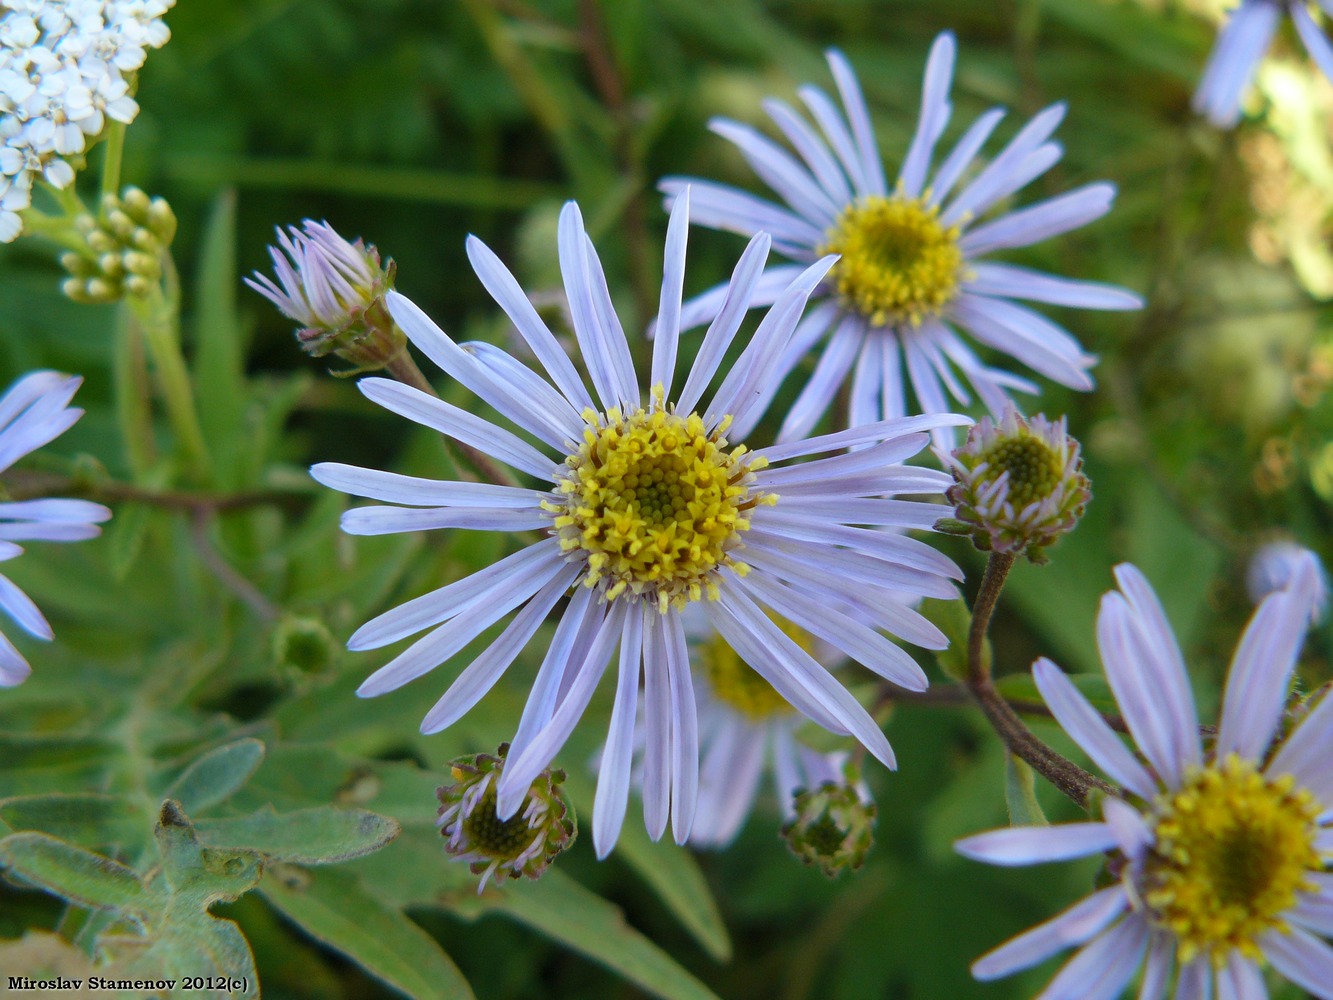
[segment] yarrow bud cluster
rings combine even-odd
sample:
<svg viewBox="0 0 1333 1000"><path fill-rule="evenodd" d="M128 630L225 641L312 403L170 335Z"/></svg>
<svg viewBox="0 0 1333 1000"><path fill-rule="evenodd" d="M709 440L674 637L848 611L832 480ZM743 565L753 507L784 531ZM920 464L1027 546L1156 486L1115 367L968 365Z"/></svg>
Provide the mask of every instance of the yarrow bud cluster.
<svg viewBox="0 0 1333 1000"><path fill-rule="evenodd" d="M296 335L303 348L315 358L335 354L355 366L343 376L382 369L405 349L405 336L392 321L383 297L392 289L396 269L392 260L383 266L377 249L358 240L350 243L326 223L306 219L303 230L293 227L278 231L278 247L270 247L277 283L260 272L245 280L249 286L270 300L282 313L303 326Z"/></svg>
<svg viewBox="0 0 1333 1000"><path fill-rule="evenodd" d="M497 783L505 765L509 745L502 742L496 755L478 754L456 759L450 767L455 783L436 790L442 804L437 823L445 840L445 851L459 861L468 862L473 873L482 875L478 888L478 895L495 872L514 880L523 875L536 880L558 855L573 844L577 831L574 815L559 787L566 778L563 770L545 770L532 782L522 806L510 819L501 820L497 814Z"/></svg>
<svg viewBox="0 0 1333 1000"><path fill-rule="evenodd" d="M74 221L86 245L84 250L65 252L60 261L70 276L61 286L66 296L77 302L103 303L117 301L126 295L137 297L145 296L162 278L162 260L175 234L177 221L168 203L160 197L152 198L137 188L128 187L120 197L109 194L104 197L100 216L81 215Z"/></svg>
<svg viewBox="0 0 1333 1000"><path fill-rule="evenodd" d="M143 65L147 49L162 47L171 35L161 16L174 5L174 0L5 0L0 5L0 193L0 242L11 242L23 232L19 212L30 206L33 183L40 178L58 189L71 184L84 152L102 134L108 118L127 124L135 118L140 107L131 95L134 73Z"/></svg>
<svg viewBox="0 0 1333 1000"><path fill-rule="evenodd" d="M794 797L795 817L783 825L781 834L794 854L807 865L816 865L830 878L844 869L858 870L862 865L873 843L873 828L877 813L877 807L852 785L826 782L815 790L798 790Z"/></svg>
<svg viewBox="0 0 1333 1000"><path fill-rule="evenodd" d="M1046 562L1045 549L1074 528L1091 496L1090 484L1083 472L1079 442L1067 434L1065 418L1052 422L1040 415L1025 419L1011 407L997 425L986 416L970 430L965 444L945 461L956 482L945 494L955 509L955 519L942 519L936 529L971 536L979 550L1006 553L1025 553L1032 562Z"/></svg>

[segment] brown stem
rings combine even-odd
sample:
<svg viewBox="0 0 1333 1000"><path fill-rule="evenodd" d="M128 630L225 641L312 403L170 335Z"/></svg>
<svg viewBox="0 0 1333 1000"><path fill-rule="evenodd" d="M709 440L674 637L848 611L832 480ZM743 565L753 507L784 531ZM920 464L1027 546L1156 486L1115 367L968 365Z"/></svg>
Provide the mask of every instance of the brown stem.
<svg viewBox="0 0 1333 1000"><path fill-rule="evenodd" d="M1059 791L1084 808L1088 807L1091 792L1095 789L1108 794L1118 794L1116 788L1082 769L1050 748L1034 735L996 688L992 679L989 663L984 655L986 634L1006 578L1016 558L1014 554L993 552L989 558L974 606L968 642L968 687L989 722L1011 752L1025 761L1050 781Z"/></svg>
<svg viewBox="0 0 1333 1000"><path fill-rule="evenodd" d="M461 455L465 462L487 482L504 485L515 485L513 478L487 455L463 443L441 435L452 460L456 452ZM425 377L405 347L385 367L387 372L398 381L429 395L439 398L433 387Z"/></svg>
<svg viewBox="0 0 1333 1000"><path fill-rule="evenodd" d="M230 565L213 544L209 536L210 516L208 512L198 508L191 519L191 538L201 561L227 589L252 609L258 617L266 621L275 621L281 612L255 585Z"/></svg>

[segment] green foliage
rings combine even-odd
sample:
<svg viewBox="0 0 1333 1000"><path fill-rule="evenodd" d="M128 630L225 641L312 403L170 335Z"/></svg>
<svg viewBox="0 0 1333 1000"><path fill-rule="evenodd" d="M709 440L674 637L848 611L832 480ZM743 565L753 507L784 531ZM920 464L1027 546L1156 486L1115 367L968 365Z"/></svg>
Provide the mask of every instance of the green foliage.
<svg viewBox="0 0 1333 1000"><path fill-rule="evenodd" d="M1115 713L1094 637L1097 608L1118 562L1133 561L1153 582L1181 641L1205 720L1249 606L1242 575L1257 540L1288 532L1333 560L1333 285L1327 88L1290 56L1265 68L1248 124L1224 136L1189 117L1188 98L1216 33L1191 3L1128 0L660 2L189 0L171 10L172 43L147 58L119 180L168 199L180 223L157 309L76 305L62 297L54 247L35 238L0 248L0 382L41 366L81 373L83 419L56 442L3 473L5 495L43 495L46 482L114 506L103 538L65 547L38 543L3 569L51 619L56 641L38 645L3 623L35 670L0 700L0 969L151 976L225 975L291 998L430 997L1019 997L1033 994L1046 970L981 986L966 971L975 956L1086 893L1096 865L1031 874L983 869L955 856L953 840L989 827L1080 817L1000 745L961 690L971 617L963 600L921 604L952 644L933 656L933 691L922 699L886 697L853 665L843 677L886 721L902 770L864 769L879 808L874 846L860 871L833 883L793 861L776 836L782 819L767 790L735 846L713 853L649 840L632 805L615 853L598 865L586 837L540 880L476 890L476 878L445 856L434 820L449 761L512 737L550 626L471 714L440 735L420 735L421 716L495 630L432 675L372 701L356 697L357 685L403 647L351 654L342 645L360 623L512 552L511 539L460 530L362 539L338 530L348 499L310 481L308 465L333 460L425 477L454 474L437 436L384 413L299 351L290 324L239 279L267 267L273 227L323 217L397 261L399 287L456 338L512 344L513 335L466 265L464 236L476 232L506 260L561 336L567 335L554 250L555 211L566 197L580 200L627 331L640 331L656 312L665 217L654 185L661 176L698 174L753 190L749 168L705 126L717 114L767 128L759 102L809 82L831 87L821 50L838 45L860 71L887 165L895 168L915 126L924 53L936 31L954 29L961 50L946 145L990 105L1011 107L999 143L1047 103L1068 101L1061 166L1013 205L1106 177L1120 187L1116 209L1095 225L1008 256L1015 263L1138 289L1150 304L1141 314L1049 312L1100 358L1095 392L1075 395L1045 382L1027 410L1063 414L1082 443L1094 496L1078 529L1051 549L1051 564L1013 569L985 649L1000 691L1058 751L1075 751L1043 713L1029 666L1049 655L1101 712ZM610 706L601 691L560 759L581 817L591 816L593 760ZM690 232L687 294L726 279L742 242L698 228ZM1299 685L1309 691L1329 678L1333 631L1324 625L1307 648ZM983 564L964 540L933 540L966 569L971 598ZM94 204L106 145L94 149L74 193ZM757 436L773 431L799 386L792 380ZM463 387L434 378L443 398L476 409Z"/></svg>

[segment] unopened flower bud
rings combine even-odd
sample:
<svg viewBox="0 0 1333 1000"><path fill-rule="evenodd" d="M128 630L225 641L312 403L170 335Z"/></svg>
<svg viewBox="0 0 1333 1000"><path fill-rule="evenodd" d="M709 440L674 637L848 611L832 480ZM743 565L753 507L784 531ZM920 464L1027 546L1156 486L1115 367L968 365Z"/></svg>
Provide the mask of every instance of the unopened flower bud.
<svg viewBox="0 0 1333 1000"><path fill-rule="evenodd" d="M332 353L355 365L350 374L384 368L405 349L405 337L392 320L382 298L393 286L395 268L392 260L382 267L377 249L358 240L350 243L326 223L304 220L304 229L278 230L278 246L270 248L277 282L259 272L245 282L276 305L284 314L303 326L296 334L304 350L318 358Z"/></svg>
<svg viewBox="0 0 1333 1000"><path fill-rule="evenodd" d="M1328 597L1328 577L1317 555L1293 541L1279 540L1264 545L1252 557L1246 576L1247 591L1252 601L1257 604L1270 594L1288 588L1300 573L1312 573L1316 579L1314 613L1315 621L1321 620L1327 609Z"/></svg>
<svg viewBox="0 0 1333 1000"><path fill-rule="evenodd" d="M141 190L130 187L121 195L108 194L102 197L100 216L80 215L74 225L84 239L87 251L66 253L60 261L73 278L82 279L78 286L66 281L61 288L70 299L82 302L114 302L126 295L141 297L149 294L162 276L162 258L174 233L175 221L169 207L161 198L151 199Z"/></svg>
<svg viewBox="0 0 1333 1000"><path fill-rule="evenodd" d="M1089 482L1083 471L1079 443L1067 434L1064 417L1053 423L1041 415L1025 419L1011 407L997 426L987 417L970 429L966 443L946 461L956 483L945 494L955 508L955 519L946 519L942 530L955 530L958 522L968 526L975 545L981 550L1008 553L1025 553L1032 562L1046 562L1045 549L1075 526L1091 496Z"/></svg>
<svg viewBox="0 0 1333 1000"><path fill-rule="evenodd" d="M534 879L541 876L557 855L572 845L577 833L574 816L558 786L566 779L563 770L545 770L534 780L520 809L506 821L497 816L497 785L508 751L508 743L499 746L498 755L478 754L456 759L451 766L454 784L436 790L441 806L437 823L444 838L446 852L457 860L469 863L471 872L481 875L478 895L494 873L514 879L523 875Z"/></svg>
<svg viewBox="0 0 1333 1000"><path fill-rule="evenodd" d="M340 646L324 622L316 618L300 616L287 616L282 619L274 631L272 641L273 658L280 669L290 670L303 675L316 675L327 671L338 657Z"/></svg>
<svg viewBox="0 0 1333 1000"><path fill-rule="evenodd" d="M873 843L873 827L877 812L875 804L864 799L857 789L849 785L826 782L815 790L798 790L794 797L795 817L782 826L781 834L794 854L808 865L816 865L830 878L846 868L856 870L862 866Z"/></svg>

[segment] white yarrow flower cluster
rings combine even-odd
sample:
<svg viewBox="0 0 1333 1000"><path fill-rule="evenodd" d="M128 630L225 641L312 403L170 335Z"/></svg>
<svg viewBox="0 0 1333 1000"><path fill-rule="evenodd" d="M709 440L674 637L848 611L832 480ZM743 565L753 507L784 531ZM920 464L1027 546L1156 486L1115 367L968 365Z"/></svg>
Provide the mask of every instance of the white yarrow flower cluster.
<svg viewBox="0 0 1333 1000"><path fill-rule="evenodd" d="M713 120L711 129L735 144L755 173L785 204L774 203L729 186L692 178L669 178L660 185L670 201L690 184L698 223L748 236L760 230L772 233L774 249L796 263L773 267L763 276L752 304L768 304L807 264L831 252L842 258L811 298L816 304L800 326L770 391L821 341L828 341L810 379L787 415L778 440L802 437L814 427L850 376L849 423L854 426L908 414L908 384L922 413L940 413L971 400L965 381L998 420L1012 391L1038 392L1032 381L985 364L959 332L1059 383L1082 391L1093 387L1087 371L1096 362L1067 331L1015 299L1098 310L1132 310L1143 305L1137 296L1113 285L1076 281L985 259L996 252L1026 247L1084 226L1108 212L1115 197L1114 185L1097 182L987 219L988 213L1055 166L1064 150L1052 137L1066 111L1059 103L1039 113L979 170L972 167L1005 113L995 108L981 116L938 163L931 162L951 116L949 94L957 46L951 33L937 37L927 64L919 123L894 185L887 182L864 98L850 63L835 50L827 58L843 104L841 111L821 89L805 85L798 92L815 124L781 101L767 100L764 107L796 156L748 125L724 119ZM687 329L715 313L726 289L714 289L686 304Z"/></svg>
<svg viewBox="0 0 1333 1000"><path fill-rule="evenodd" d="M37 371L22 377L0 399L0 474L10 467L15 461L58 437L82 416L83 410L67 406L83 379L49 371ZM100 533L99 523L111 518L111 510L86 500L45 498L25 501L0 502L0 562L10 560L24 552L18 541L75 541L94 537ZM54 635L44 616L28 596L10 580L0 574L0 608L26 632L40 639L50 640ZM0 632L0 687L19 685L30 673L30 666L9 640Z"/></svg>
<svg viewBox="0 0 1333 1000"><path fill-rule="evenodd" d="M139 111L131 92L134 73L143 65L147 49L162 47L171 36L161 18L176 0L3 0L0 4L0 154L0 242L12 242L23 230L19 212L30 206L33 184L40 179L60 189L74 180L74 166L69 158L78 156L102 133L108 118L129 124Z"/></svg>
<svg viewBox="0 0 1333 1000"><path fill-rule="evenodd" d="M1138 998L1154 1000L1173 994L1176 1000L1263 1000L1265 964L1317 997L1333 1000L1333 898L1333 696L1326 694L1285 734L1284 709L1293 672L1318 594L1315 567L1306 561L1285 588L1272 592L1259 606L1241 638L1229 670L1215 742L1204 744L1183 658L1159 601L1145 578L1131 565L1116 568L1120 589L1104 596L1097 623L1098 642L1108 681L1139 754L1133 753L1057 666L1045 659L1034 664L1035 681L1054 718L1124 793L1102 800L1103 821L998 830L965 839L956 846L966 856L999 865L1025 865L1110 853L1111 884L977 960L972 970L979 979L994 979L1037 964L1066 948L1079 948L1041 995L1045 1000L1114 1000L1142 968Z"/></svg>
<svg viewBox="0 0 1333 1000"><path fill-rule="evenodd" d="M477 238L467 241L473 269L537 357L545 377L492 345L458 345L400 293L386 296L392 317L421 351L520 430L524 436L401 383L371 377L357 383L363 394L384 407L478 449L542 484L539 488L427 480L334 464L315 465L314 478L333 488L398 505L350 510L342 525L351 534L376 534L443 528L542 532L540 539L487 568L367 622L348 642L352 649L375 649L430 630L361 685L363 697L390 691L434 669L516 608L520 609L498 638L463 671L422 723L424 732L439 731L461 717L494 685L563 597L570 596L537 674L497 787L499 818L514 816L530 783L568 739L619 645L617 689L594 807L593 840L602 855L615 843L626 811L641 676L648 755L643 804L649 834L660 837L670 816L678 843L690 835L698 793L698 721L682 612L692 603L704 609L713 628L797 710L832 732L852 735L890 768L895 757L880 727L852 694L777 626L769 612L799 625L892 682L917 690L927 686L924 672L881 628L923 647L943 648L946 637L922 616L887 600L891 592L954 598L955 566L921 556L911 542L876 526L932 528L942 507L894 495L942 493L950 480L943 473L900 465L927 444L929 430L968 422L950 414L901 419L753 451L739 444L759 422L766 388L791 341L808 297L833 262L825 258L802 272L779 297L716 390L708 392L745 317L771 242L759 233L739 260L728 294L682 384L676 377L689 198L684 193L672 211L649 386L644 395L599 262L575 203L565 205L558 230L559 260L580 353L589 370L594 395L509 271Z"/></svg>

